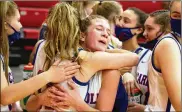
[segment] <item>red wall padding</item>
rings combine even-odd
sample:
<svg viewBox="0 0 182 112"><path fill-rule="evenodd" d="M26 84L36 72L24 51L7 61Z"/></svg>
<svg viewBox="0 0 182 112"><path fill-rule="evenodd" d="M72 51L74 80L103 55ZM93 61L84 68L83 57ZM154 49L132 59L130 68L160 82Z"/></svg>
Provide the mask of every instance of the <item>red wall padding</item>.
<svg viewBox="0 0 182 112"><path fill-rule="evenodd" d="M156 1L152 0L154 1L140 1L142 2L138 1L119 1L122 5L124 10L128 8L129 7L135 7L140 9L147 13L150 13L156 10L158 10L162 9L162 2L160 1Z"/></svg>
<svg viewBox="0 0 182 112"><path fill-rule="evenodd" d="M57 0L53 0L55 1L15 1L19 7L31 7L44 8L50 8L51 7L59 1Z"/></svg>
<svg viewBox="0 0 182 112"><path fill-rule="evenodd" d="M48 9L40 8L28 8L20 7L19 10L20 8L20 13L21 17L20 22L22 23L23 27L40 27L42 23L45 19L46 18L48 13Z"/></svg>

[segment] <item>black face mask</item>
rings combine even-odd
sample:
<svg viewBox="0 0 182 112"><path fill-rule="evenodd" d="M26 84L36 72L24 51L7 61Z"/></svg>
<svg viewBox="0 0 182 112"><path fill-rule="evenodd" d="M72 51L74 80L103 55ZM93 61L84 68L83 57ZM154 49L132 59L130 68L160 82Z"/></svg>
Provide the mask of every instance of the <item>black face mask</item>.
<svg viewBox="0 0 182 112"><path fill-rule="evenodd" d="M148 48L153 49L158 41L159 37L162 37L160 36L164 33L162 33L158 36L156 36L158 37L153 40L146 42L146 44Z"/></svg>

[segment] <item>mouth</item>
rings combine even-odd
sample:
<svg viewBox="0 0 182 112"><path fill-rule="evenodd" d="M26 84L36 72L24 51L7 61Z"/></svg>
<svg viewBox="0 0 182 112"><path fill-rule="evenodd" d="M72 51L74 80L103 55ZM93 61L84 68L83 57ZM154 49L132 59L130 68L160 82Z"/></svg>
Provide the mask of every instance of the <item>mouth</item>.
<svg viewBox="0 0 182 112"><path fill-rule="evenodd" d="M99 40L99 43L101 43L105 45L106 45L107 42L103 40Z"/></svg>

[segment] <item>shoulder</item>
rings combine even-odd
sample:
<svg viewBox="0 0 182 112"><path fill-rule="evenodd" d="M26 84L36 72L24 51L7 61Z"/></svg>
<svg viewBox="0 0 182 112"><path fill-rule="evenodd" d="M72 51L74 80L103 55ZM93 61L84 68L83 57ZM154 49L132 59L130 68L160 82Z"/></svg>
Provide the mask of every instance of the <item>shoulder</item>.
<svg viewBox="0 0 182 112"><path fill-rule="evenodd" d="M160 41L156 47L156 51L158 48L160 51L170 49L175 49L179 47L177 42L172 36L171 38L163 37Z"/></svg>
<svg viewBox="0 0 182 112"><path fill-rule="evenodd" d="M165 38L162 38L160 42L158 44L155 49L154 54L156 54L156 56L160 58L160 57L163 58L171 56L179 56L180 54L180 49L181 49L179 45L178 44L178 43L173 37L169 38L163 37Z"/></svg>

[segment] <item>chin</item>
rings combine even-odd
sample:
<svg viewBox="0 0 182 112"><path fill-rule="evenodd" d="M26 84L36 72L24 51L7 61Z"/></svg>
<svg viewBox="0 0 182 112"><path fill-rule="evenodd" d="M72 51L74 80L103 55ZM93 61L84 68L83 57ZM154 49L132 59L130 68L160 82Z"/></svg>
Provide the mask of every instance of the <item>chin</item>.
<svg viewBox="0 0 182 112"><path fill-rule="evenodd" d="M97 49L97 51L105 51L107 49L105 48L101 48Z"/></svg>

